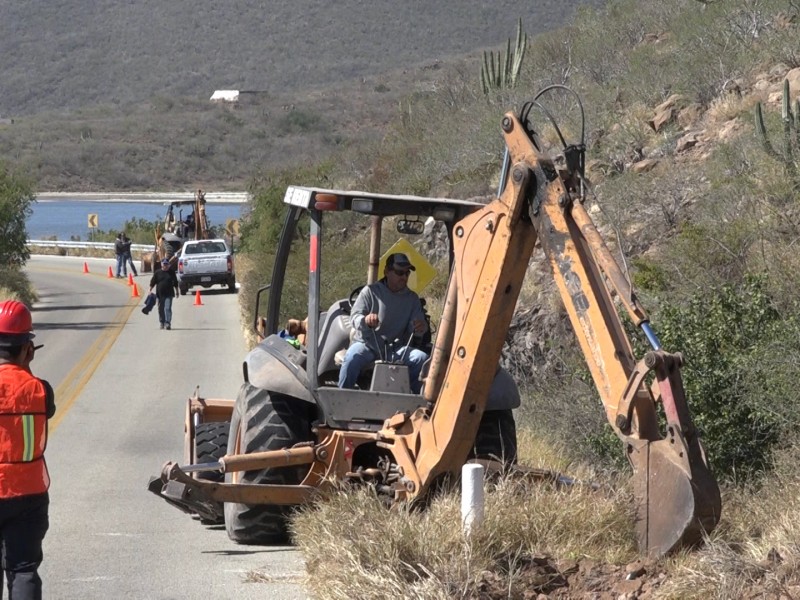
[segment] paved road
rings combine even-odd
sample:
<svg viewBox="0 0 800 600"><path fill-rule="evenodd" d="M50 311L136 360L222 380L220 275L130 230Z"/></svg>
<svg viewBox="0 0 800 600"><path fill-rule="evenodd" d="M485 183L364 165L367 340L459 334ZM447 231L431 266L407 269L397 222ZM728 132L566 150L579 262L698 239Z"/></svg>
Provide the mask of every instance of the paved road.
<svg viewBox="0 0 800 600"><path fill-rule="evenodd" d="M183 404L198 384L204 397L234 397L241 381L241 359L246 351L240 330L237 296L215 289L202 291L203 306L195 306L191 295L175 301L172 332L159 330L155 313L145 316L124 281L106 278L110 260L88 259L89 274L83 274L84 258L33 257L26 268L42 299L33 310L38 343L45 343L32 366L35 373L50 380L56 390L58 412L52 421L46 457L52 477L50 527L44 546L45 558L41 572L45 585L45 599L193 599L266 598L293 600L307 597L300 584L304 571L300 554L292 548L241 546L229 541L223 527L207 528L146 491L147 482L167 459L182 460ZM270 582L247 582L255 570L266 576ZM141 274L137 280L140 290L147 287L149 277Z"/></svg>

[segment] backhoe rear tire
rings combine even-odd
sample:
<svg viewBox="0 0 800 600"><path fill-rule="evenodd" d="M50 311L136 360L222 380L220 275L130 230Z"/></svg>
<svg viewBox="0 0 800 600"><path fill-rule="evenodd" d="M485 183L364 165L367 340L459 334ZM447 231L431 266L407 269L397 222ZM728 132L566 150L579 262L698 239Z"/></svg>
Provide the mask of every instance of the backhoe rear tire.
<svg viewBox="0 0 800 600"><path fill-rule="evenodd" d="M503 410L485 411L481 420L473 448L469 456L470 459L476 458L481 459L498 460L509 466L517 463L517 442L515 420L511 409Z"/></svg>
<svg viewBox="0 0 800 600"><path fill-rule="evenodd" d="M282 449L314 439L310 428L309 405L302 401L269 392L246 383L241 388L234 406L227 449L227 454L240 454ZM265 504L249 505L234 503L224 503L224 510L226 530L230 539L240 544L280 544L289 541L288 522L292 507ZM270 468L259 471L251 471L225 474L226 483L295 485L301 483L309 469L308 464L294 467Z"/></svg>
<svg viewBox="0 0 800 600"><path fill-rule="evenodd" d="M195 447L195 462L199 464L216 462L226 454L229 435L230 425L228 421L200 423L196 428L194 441ZM205 471L196 473L196 478L219 483L224 482L224 474L218 471ZM219 502L218 507L219 517L215 519L201 518L202 523L208 525L217 525L223 523L223 505Z"/></svg>

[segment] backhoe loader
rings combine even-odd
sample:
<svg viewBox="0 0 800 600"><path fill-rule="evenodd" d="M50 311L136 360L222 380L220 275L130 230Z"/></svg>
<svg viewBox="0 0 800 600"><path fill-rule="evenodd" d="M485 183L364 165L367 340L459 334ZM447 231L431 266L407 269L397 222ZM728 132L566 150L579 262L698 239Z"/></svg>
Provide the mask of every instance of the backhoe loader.
<svg viewBox="0 0 800 600"><path fill-rule="evenodd" d="M190 239L209 239L214 237L214 233L210 231L205 208L206 203L205 194L202 189L198 189L191 200L175 200L169 203L163 221L157 224L154 233L154 244L153 251L143 254L140 268L142 272L149 272L160 267L162 258L169 259L173 269L184 242ZM188 209L185 217L183 213L184 208Z"/></svg>
<svg viewBox="0 0 800 600"><path fill-rule="evenodd" d="M515 435L512 411L520 401L515 385L497 363L537 239L549 264L611 425L621 442L632 469L637 535L641 553L656 557L697 543L718 524L721 509L720 494L689 413L681 379L682 355L664 351L629 283L585 209L584 143L566 144L553 157L546 151L530 117L545 90L518 112L507 112L500 123L506 151L497 198L488 203L289 186L284 199L288 210L274 265L269 292L263 340L244 358L244 382L236 400L189 398L186 413L184 466L168 461L148 488L178 508L212 522L223 517L230 538L243 543L279 541L289 508L309 501L337 480L369 484L390 503L421 501L443 482L456 479L463 464L473 458L515 463ZM440 225L450 243L446 294L421 395L407 393L407 383L393 392L384 373L403 366L376 363L372 378L355 390L336 387L337 356L349 341L349 311L352 298L338 300L324 309L322 269L340 271L335 244L324 254L323 222L349 212L368 216L372 222L367 283L377 279L384 218L401 216L397 230L407 231L425 217ZM293 239L305 217L308 279L308 320L306 346L290 343L279 329L280 305ZM616 306L620 305L653 347L640 358L635 357Z"/></svg>

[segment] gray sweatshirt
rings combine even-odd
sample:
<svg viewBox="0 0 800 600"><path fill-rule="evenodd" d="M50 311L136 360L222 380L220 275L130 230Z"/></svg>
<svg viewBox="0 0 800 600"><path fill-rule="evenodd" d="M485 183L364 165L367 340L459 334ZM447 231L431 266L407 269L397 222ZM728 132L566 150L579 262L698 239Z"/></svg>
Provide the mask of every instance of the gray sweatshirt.
<svg viewBox="0 0 800 600"><path fill-rule="evenodd" d="M351 323L356 332L354 339L364 343L381 358L385 358L384 338L390 343L397 339L401 340L397 348L407 345L413 330L412 321L419 320L426 323L421 304L418 295L408 288L396 293L392 292L383 280L362 288L351 310ZM378 313L380 322L379 326L373 330L365 324L365 316L371 313Z"/></svg>

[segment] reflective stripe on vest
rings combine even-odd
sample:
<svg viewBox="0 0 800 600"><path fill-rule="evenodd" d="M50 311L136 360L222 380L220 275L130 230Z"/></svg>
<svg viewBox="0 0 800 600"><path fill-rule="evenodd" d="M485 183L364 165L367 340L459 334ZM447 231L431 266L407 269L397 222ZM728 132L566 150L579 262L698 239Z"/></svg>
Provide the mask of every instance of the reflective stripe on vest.
<svg viewBox="0 0 800 600"><path fill-rule="evenodd" d="M33 460L34 454L33 447L34 449L34 419L33 415L22 415L23 441L23 451L22 462L29 462Z"/></svg>

